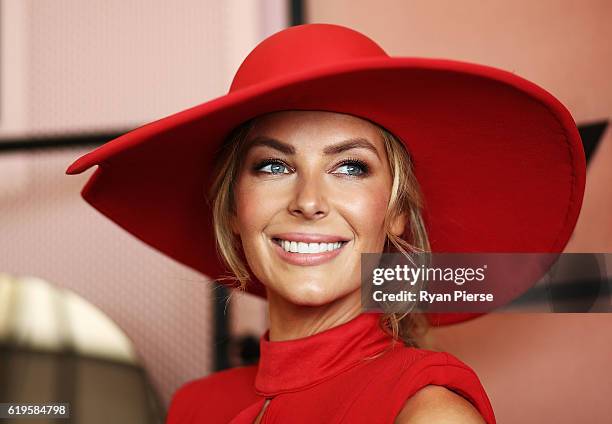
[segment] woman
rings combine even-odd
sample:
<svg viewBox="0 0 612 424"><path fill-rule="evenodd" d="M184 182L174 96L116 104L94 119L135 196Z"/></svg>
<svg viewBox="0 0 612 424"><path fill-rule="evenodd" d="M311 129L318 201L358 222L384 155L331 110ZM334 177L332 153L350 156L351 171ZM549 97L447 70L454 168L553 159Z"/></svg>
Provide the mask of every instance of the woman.
<svg viewBox="0 0 612 424"><path fill-rule="evenodd" d="M418 316L360 312L360 253L390 251L561 252L577 220L584 188L584 157L572 117L559 102L539 87L505 72L481 66L450 61L388 57L374 42L354 31L334 25L314 24L290 28L263 41L243 62L227 95L135 130L79 159L67 172L78 173L97 163L99 167L82 194L90 203L133 234L168 255L208 275L220 276L224 269L231 272L224 282L268 298L270 329L260 338L261 358L258 365L223 371L185 385L175 394L168 416L168 423L377 422L414 423L428 422L495 423L490 402L474 371L451 355L417 348ZM428 316L433 324L459 322L466 315ZM534 281L517 281L515 295ZM204 202L203 187L210 188L208 202Z"/></svg>

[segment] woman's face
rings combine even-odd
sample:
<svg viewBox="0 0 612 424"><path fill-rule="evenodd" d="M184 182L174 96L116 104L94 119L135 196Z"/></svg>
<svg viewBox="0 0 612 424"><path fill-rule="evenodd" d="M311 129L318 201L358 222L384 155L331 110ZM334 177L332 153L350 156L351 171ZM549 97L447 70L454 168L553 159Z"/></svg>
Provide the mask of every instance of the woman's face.
<svg viewBox="0 0 612 424"><path fill-rule="evenodd" d="M295 304L316 306L330 303L360 288L360 253L382 252L385 241L384 219L391 191L392 180L383 140L376 127L367 121L345 114L314 111L282 111L259 117L247 137L245 152L235 187L236 214L232 224L233 231L240 236L247 261L252 272L271 292ZM405 219L400 218L392 226L392 232L401 235L404 229Z"/></svg>

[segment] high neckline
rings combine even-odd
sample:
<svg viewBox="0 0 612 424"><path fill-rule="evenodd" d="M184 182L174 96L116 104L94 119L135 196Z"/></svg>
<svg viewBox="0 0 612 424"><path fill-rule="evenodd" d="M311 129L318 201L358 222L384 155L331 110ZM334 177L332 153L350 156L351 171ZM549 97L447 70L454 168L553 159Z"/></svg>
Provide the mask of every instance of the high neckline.
<svg viewBox="0 0 612 424"><path fill-rule="evenodd" d="M350 321L304 338L284 341L269 341L269 328L260 338L260 358L255 383L256 394L269 397L284 393L297 391L311 387L340 373L358 364L365 358L374 356L387 348L394 339L379 326L380 313L362 313Z"/></svg>

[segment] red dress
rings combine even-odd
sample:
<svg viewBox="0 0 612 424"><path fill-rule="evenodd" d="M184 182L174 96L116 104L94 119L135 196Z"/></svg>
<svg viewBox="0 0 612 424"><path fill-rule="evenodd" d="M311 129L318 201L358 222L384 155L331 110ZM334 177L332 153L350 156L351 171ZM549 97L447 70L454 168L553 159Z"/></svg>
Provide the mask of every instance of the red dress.
<svg viewBox="0 0 612 424"><path fill-rule="evenodd" d="M474 371L450 354L408 347L394 341L378 325L379 313L363 313L351 321L311 336L295 340L272 342L268 340L268 330L260 339L261 356L258 366L241 367L219 372L186 384L175 393L168 413L167 424L223 423L252 424L267 400L271 399L261 420L262 424L281 423L393 423L407 400L420 389L430 384L443 386L461 395L473 404L488 424L495 423L495 417L487 395Z"/></svg>

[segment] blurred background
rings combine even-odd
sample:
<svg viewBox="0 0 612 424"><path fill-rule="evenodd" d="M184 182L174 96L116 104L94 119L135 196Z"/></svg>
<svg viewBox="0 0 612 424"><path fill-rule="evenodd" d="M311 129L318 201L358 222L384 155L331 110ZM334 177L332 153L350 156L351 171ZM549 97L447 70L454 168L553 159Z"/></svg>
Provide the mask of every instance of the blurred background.
<svg viewBox="0 0 612 424"><path fill-rule="evenodd" d="M69 400L74 408L73 422L155 422L162 417L173 393L181 384L220 369L257 361L259 338L267 326L265 303L248 295L233 294L227 306L228 292L205 277L159 254L106 219L82 200L79 193L91 173L68 177L63 172L74 159L130 129L225 94L236 69L249 51L267 36L290 25L314 22L336 23L359 30L379 43L390 55L447 58L480 63L509 70L542 86L567 106L579 126L589 163L584 206L567 252L612 252L612 138L608 125L612 110L612 56L608 42L612 37L612 2L606 0L466 1L382 0L245 0L168 2L163 0L0 0L0 274L0 402L19 400ZM499 422L545 423L608 422L612 412L612 316L608 314L493 314L464 323L431 330L426 341L428 348L449 351L474 368L488 392ZM116 387L125 387L123 412L95 411L90 398L118 399ZM117 376L94 392L86 389L110 374ZM16 383L27 369L30 383Z"/></svg>

